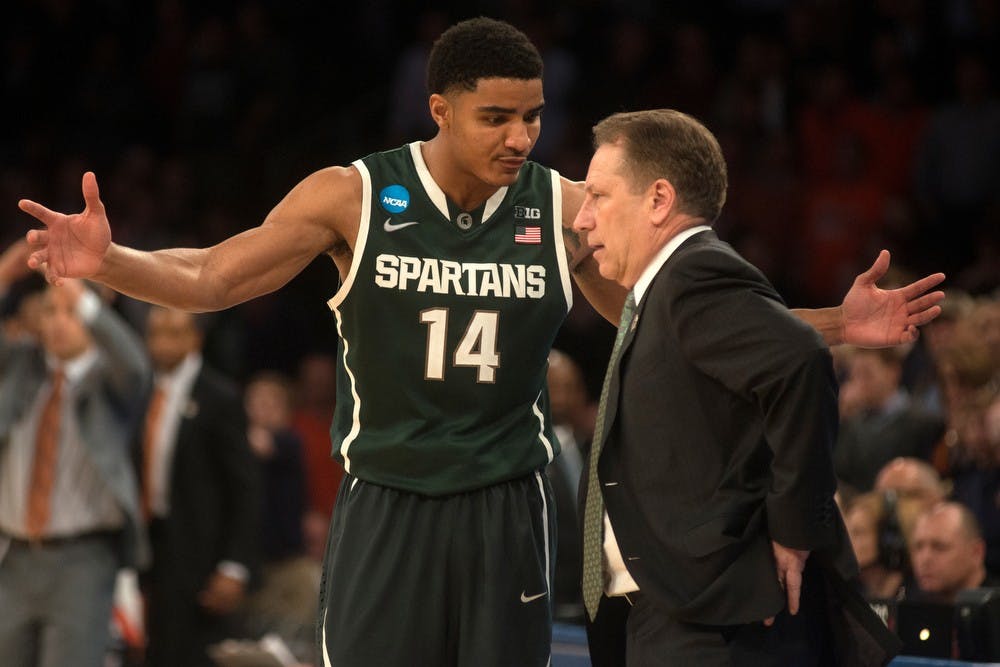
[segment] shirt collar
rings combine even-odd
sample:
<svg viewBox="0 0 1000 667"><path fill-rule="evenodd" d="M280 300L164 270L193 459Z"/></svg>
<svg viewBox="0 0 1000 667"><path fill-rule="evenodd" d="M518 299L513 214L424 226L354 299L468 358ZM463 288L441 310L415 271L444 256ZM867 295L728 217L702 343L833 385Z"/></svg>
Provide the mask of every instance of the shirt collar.
<svg viewBox="0 0 1000 667"><path fill-rule="evenodd" d="M202 364L202 355L197 352L189 353L173 370L158 373L156 377L157 384L176 386L182 386L191 384L201 368Z"/></svg>
<svg viewBox="0 0 1000 667"><path fill-rule="evenodd" d="M63 372L67 383L71 384L76 384L90 369L97 362L98 354L95 348L92 346L85 351L73 358L67 361L61 361L50 355L46 355L46 363L49 370L53 372L60 368Z"/></svg>
<svg viewBox="0 0 1000 667"><path fill-rule="evenodd" d="M680 232L661 248L640 276L633 289L637 305L640 301L663 265L680 245L691 236L704 231L708 231L712 228L707 225L698 225Z"/></svg>

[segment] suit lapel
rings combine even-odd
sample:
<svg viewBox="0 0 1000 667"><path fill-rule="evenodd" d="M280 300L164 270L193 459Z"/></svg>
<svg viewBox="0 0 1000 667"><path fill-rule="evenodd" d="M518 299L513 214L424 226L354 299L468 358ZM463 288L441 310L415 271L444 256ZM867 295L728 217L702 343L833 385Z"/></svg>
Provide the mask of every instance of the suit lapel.
<svg viewBox="0 0 1000 667"><path fill-rule="evenodd" d="M607 444L607 437L617 416L621 388L622 370L625 366L630 352L630 348L638 334L641 317L651 294L659 281L668 280L669 267L682 255L684 250L695 245L709 243L718 240L713 230L708 230L696 234L685 240L673 253L659 270L640 301L636 305L635 315L623 341L622 346L614 367L609 389L606 417L603 436Z"/></svg>
<svg viewBox="0 0 1000 667"><path fill-rule="evenodd" d="M180 450L182 444L190 439L190 431L192 424L198 416L201 410L202 384L202 370L198 374L194 382L188 395L180 407L180 419L176 436L175 453Z"/></svg>

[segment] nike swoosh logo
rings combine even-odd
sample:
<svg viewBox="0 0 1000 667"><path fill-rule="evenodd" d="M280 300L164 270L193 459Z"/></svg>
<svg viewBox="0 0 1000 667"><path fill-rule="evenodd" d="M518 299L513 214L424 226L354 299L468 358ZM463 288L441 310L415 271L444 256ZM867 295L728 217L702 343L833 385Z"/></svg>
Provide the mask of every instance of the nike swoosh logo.
<svg viewBox="0 0 1000 667"><path fill-rule="evenodd" d="M523 590L520 596L521 603L527 603L543 597L548 593L544 592L534 595L530 596L526 596Z"/></svg>
<svg viewBox="0 0 1000 667"><path fill-rule="evenodd" d="M412 221L396 224L390 223L390 219L387 219L384 224L384 230L387 232L393 232L406 227L419 224L419 221Z"/></svg>

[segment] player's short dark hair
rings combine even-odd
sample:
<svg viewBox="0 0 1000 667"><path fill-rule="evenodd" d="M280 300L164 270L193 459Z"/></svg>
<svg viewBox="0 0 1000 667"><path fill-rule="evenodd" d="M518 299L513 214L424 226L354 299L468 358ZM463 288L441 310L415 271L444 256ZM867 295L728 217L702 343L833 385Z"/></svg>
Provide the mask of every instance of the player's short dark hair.
<svg viewBox="0 0 1000 667"><path fill-rule="evenodd" d="M726 163L717 140L707 128L691 116L672 109L656 109L640 111L617 113L602 120L593 128L595 149L604 144L620 144L623 148L626 173L634 191L642 191L660 177L672 182L680 202L680 210L711 224L717 219L725 203L728 180Z"/></svg>
<svg viewBox="0 0 1000 667"><path fill-rule="evenodd" d="M443 94L457 88L468 91L475 90L479 79L502 78L525 80L541 79L543 70L542 59L537 49L523 32L506 22L484 17L478 17L455 24L441 34L434 44L430 53L427 68L427 85L429 93Z"/></svg>

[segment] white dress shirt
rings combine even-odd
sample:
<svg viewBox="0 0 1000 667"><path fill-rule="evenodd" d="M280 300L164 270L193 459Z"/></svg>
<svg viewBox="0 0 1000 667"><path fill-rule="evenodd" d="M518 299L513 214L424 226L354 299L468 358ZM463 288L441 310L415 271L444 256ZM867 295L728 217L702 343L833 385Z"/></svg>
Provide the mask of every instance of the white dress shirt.
<svg viewBox="0 0 1000 667"><path fill-rule="evenodd" d="M82 438L75 408L80 383L99 360L101 351L92 346L74 358L64 362L47 355L46 362L51 373L60 367L65 377L61 399L58 455L50 505L50 516L43 537L70 537L94 531L117 529L124 525L126 516L91 459L89 448ZM19 538L27 536L25 522L34 460L38 422L52 391L52 378L44 382L26 411L12 427L9 442L0 451L0 532ZM82 293L76 304L76 314L86 326L93 322L101 308L99 298L88 290Z"/></svg>
<svg viewBox="0 0 1000 667"><path fill-rule="evenodd" d="M186 417L192 417L197 413L198 407L190 398L191 389L202 367L202 356L198 353L192 353L185 357L177 367L168 372L157 373L155 380L156 388L165 392L165 401L154 438L152 467L149 483L150 512L155 518L166 518L170 511L170 482L178 432L181 420Z"/></svg>

